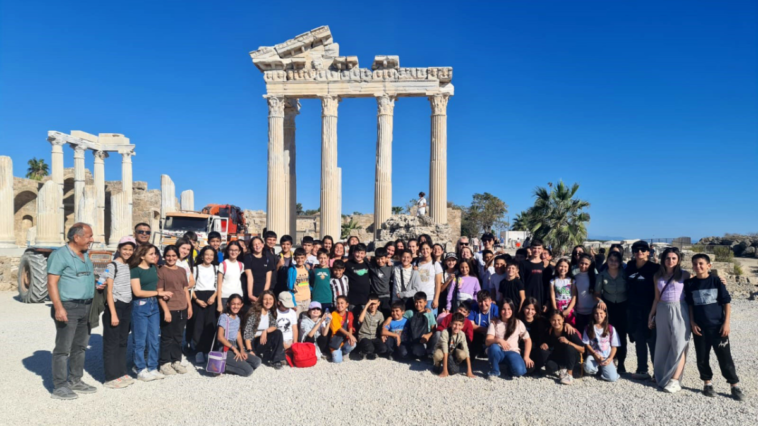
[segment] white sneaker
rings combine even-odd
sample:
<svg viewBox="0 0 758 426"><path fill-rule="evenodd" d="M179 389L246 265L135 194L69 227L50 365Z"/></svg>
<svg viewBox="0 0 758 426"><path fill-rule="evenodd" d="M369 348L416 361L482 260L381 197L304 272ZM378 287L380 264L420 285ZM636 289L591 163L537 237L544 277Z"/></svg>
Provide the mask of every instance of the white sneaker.
<svg viewBox="0 0 758 426"><path fill-rule="evenodd" d="M558 372L558 378L560 379L564 379L568 374L567 369L560 369Z"/></svg>
<svg viewBox="0 0 758 426"><path fill-rule="evenodd" d="M138 379L142 381L147 382L155 380L156 378L153 374L146 369L144 369L138 373Z"/></svg>
<svg viewBox="0 0 758 426"><path fill-rule="evenodd" d="M675 393L681 390L681 386L680 385L679 380L671 379L668 383L663 389L665 392L670 393Z"/></svg>
<svg viewBox="0 0 758 426"><path fill-rule="evenodd" d="M171 364L167 363L161 366L159 371L162 375L166 376L175 375L177 372L173 369Z"/></svg>
<svg viewBox="0 0 758 426"><path fill-rule="evenodd" d="M165 378L166 376L159 371L157 370L153 370L148 373L155 379L153 380L160 380Z"/></svg>
<svg viewBox="0 0 758 426"><path fill-rule="evenodd" d="M120 377L121 380L129 385L133 384L135 381L132 377L128 375L123 375L125 376Z"/></svg>
<svg viewBox="0 0 758 426"><path fill-rule="evenodd" d="M187 369L181 364L182 363L177 361L172 364L171 363L171 367L176 373L181 374L187 374Z"/></svg>
<svg viewBox="0 0 758 426"><path fill-rule="evenodd" d="M195 356L195 363L198 364L202 365L205 361L205 358L203 353L201 352L197 352L197 353Z"/></svg>
<svg viewBox="0 0 758 426"><path fill-rule="evenodd" d="M562 379L561 377L560 383L564 385L569 385L573 384L573 376L569 375L570 374L565 374L565 375Z"/></svg>

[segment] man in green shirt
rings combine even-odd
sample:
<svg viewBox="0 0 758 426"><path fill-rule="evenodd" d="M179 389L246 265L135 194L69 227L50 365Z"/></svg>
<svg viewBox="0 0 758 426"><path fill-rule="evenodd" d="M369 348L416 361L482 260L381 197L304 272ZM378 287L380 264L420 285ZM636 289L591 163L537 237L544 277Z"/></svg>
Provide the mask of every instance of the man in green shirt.
<svg viewBox="0 0 758 426"><path fill-rule="evenodd" d="M52 361L52 367L54 390L51 396L55 399L71 400L77 398L77 393L94 393L96 388L82 382L85 353L90 334L89 315L95 290L94 268L87 252L93 240L93 232L89 224L75 223L67 232L68 243L51 254L48 260L47 270L48 274L48 293L53 304L51 313L56 325L56 338Z"/></svg>

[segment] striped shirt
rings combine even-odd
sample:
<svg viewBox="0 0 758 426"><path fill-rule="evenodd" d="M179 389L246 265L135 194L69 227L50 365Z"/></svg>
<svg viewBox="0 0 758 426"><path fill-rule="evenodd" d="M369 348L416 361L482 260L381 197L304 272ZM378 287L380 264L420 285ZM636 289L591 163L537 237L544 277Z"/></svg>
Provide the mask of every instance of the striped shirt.
<svg viewBox="0 0 758 426"><path fill-rule="evenodd" d="M128 265L115 261L113 261L107 265L102 277L105 281L109 278L113 279L113 295L114 301L118 301L126 303L130 303L132 300L132 291L130 281L130 269Z"/></svg>
<svg viewBox="0 0 758 426"><path fill-rule="evenodd" d="M336 304L338 296L347 296L349 289L349 281L347 276L344 275L340 278L331 278L330 283L332 289L333 299L333 303Z"/></svg>

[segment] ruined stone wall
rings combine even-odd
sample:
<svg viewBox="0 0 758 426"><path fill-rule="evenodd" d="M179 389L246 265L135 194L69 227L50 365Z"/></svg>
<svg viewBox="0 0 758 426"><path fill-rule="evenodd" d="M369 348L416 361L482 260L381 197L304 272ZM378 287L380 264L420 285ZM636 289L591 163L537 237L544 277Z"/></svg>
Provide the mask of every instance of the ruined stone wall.
<svg viewBox="0 0 758 426"><path fill-rule="evenodd" d="M14 177L14 230L16 244L22 246L26 246L26 235L29 228L36 226L37 220L37 205L36 201L39 187L41 186L41 182L30 179Z"/></svg>

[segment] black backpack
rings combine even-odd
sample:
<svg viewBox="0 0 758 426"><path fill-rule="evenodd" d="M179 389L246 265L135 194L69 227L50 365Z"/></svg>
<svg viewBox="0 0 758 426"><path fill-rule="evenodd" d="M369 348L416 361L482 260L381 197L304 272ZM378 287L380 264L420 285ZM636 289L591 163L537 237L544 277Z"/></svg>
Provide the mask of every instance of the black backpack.
<svg viewBox="0 0 758 426"><path fill-rule="evenodd" d="M427 334L429 329L428 322L426 315L422 313L415 312L413 316L409 319L407 324L409 337L411 342L414 342L418 340L425 334Z"/></svg>

